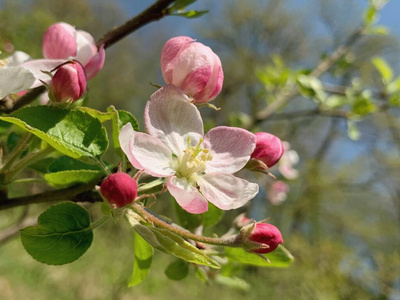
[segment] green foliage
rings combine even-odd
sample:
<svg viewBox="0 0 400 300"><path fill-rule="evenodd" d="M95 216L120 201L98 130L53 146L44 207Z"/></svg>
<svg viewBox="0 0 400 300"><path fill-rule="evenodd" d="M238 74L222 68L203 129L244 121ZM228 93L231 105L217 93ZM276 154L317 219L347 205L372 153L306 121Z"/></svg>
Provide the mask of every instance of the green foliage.
<svg viewBox="0 0 400 300"><path fill-rule="evenodd" d="M128 286L135 286L141 282L142 282L144 278L148 275L152 262L154 251L153 247L148 243L135 231L134 234L134 259L133 272L129 281Z"/></svg>
<svg viewBox="0 0 400 300"><path fill-rule="evenodd" d="M219 264L210 258L197 248L189 243L181 237L174 233L168 230L154 227L148 227L138 223L134 225L134 229L151 245L155 248L166 253L170 254L187 261L193 263L207 266L218 269L219 268Z"/></svg>
<svg viewBox="0 0 400 300"><path fill-rule="evenodd" d="M183 260L179 259L173 262L166 267L165 273L167 277L173 280L177 280L178 281L183 279L188 276L189 270L189 264Z"/></svg>
<svg viewBox="0 0 400 300"><path fill-rule="evenodd" d="M208 10L201 11L191 10L190 11L186 11L182 12L178 11L174 13L171 14L171 15L184 17L187 18L196 18L200 17L205 14L209 12Z"/></svg>
<svg viewBox="0 0 400 300"><path fill-rule="evenodd" d="M69 170L67 171L63 171L45 174L44 177L47 182L52 186L57 188L61 188L68 187L80 184L87 183L100 179L103 175L103 171L87 170Z"/></svg>
<svg viewBox="0 0 400 300"><path fill-rule="evenodd" d="M291 265L294 259L288 250L281 245L279 245L277 249L272 252L262 255L266 258L263 258L256 254L247 252L241 248L225 248L225 254L229 259L240 263L245 264L263 267L272 267L285 268Z"/></svg>
<svg viewBox="0 0 400 300"><path fill-rule="evenodd" d="M377 69L380 73L385 84L389 83L393 78L393 71L386 61L380 57L374 57L373 59L372 57L372 62Z"/></svg>
<svg viewBox="0 0 400 300"><path fill-rule="evenodd" d="M54 265L60 265L69 263L75 261L85 253L92 243L93 238L93 234L90 228L90 217L88 211L82 207L71 202L57 204L52 206L39 216L38 221L38 226L31 226L20 230L22 243L28 253L35 259L43 263Z"/></svg>
<svg viewBox="0 0 400 300"><path fill-rule="evenodd" d="M89 114L78 110L70 110L47 106L35 106L23 108L7 116L0 117L1 120L15 124L27 131L32 133L62 153L71 157L83 160L89 163L94 163L94 159L98 159L104 153L108 146L107 134L105 128L101 125L100 121Z"/></svg>

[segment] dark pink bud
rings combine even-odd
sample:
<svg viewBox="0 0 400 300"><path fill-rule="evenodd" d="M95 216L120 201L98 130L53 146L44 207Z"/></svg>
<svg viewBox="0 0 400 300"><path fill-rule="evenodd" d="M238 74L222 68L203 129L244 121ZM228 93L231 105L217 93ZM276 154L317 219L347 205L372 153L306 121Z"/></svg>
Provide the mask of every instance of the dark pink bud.
<svg viewBox="0 0 400 300"><path fill-rule="evenodd" d="M210 48L186 36L180 36L168 40L162 50L161 57L161 68L164 79L167 84L172 84L180 88L185 94L194 99L195 103L206 103L216 98L221 91L224 77L220 59Z"/></svg>
<svg viewBox="0 0 400 300"><path fill-rule="evenodd" d="M278 228L271 224L265 223L255 223L255 227L248 238L248 240L262 244L265 244L269 246L269 248L252 249L249 251L256 253L268 253L273 251L277 248L279 244L283 243L283 239L281 234Z"/></svg>
<svg viewBox="0 0 400 300"><path fill-rule="evenodd" d="M101 188L101 193L103 197L107 199L110 204L114 204L118 207L122 207L127 205L133 202L137 196L137 184L136 179L131 178L127 173L119 172L111 175L102 183Z"/></svg>
<svg viewBox="0 0 400 300"><path fill-rule="evenodd" d="M84 94L86 90L86 75L85 71L83 67L80 63L76 61L72 61L59 67L56 72L52 79L51 84L51 92L53 97L56 102L64 102L69 101L73 102L81 98Z"/></svg>
<svg viewBox="0 0 400 300"><path fill-rule="evenodd" d="M48 28L44 35L42 49L44 57L48 59L67 59L70 57L76 57L77 53L76 31L74 27L66 23L61 22L53 25Z"/></svg>
<svg viewBox="0 0 400 300"><path fill-rule="evenodd" d="M270 168L276 164L282 156L284 152L284 147L282 141L277 137L271 134L264 132L255 133L257 141L256 142L256 147L251 156L251 158L257 159L263 162Z"/></svg>

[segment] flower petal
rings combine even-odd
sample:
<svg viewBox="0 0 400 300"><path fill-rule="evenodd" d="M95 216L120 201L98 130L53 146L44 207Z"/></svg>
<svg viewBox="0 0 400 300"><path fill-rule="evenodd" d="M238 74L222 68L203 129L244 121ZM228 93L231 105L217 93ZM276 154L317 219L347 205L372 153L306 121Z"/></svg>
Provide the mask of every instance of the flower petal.
<svg viewBox="0 0 400 300"><path fill-rule="evenodd" d="M174 174L176 172L171 168L172 160L172 153L161 141L147 134L134 131L131 125L125 125L121 130L119 139L121 147L131 163L135 168L143 170L148 174L157 177L166 177Z"/></svg>
<svg viewBox="0 0 400 300"><path fill-rule="evenodd" d="M212 129L205 135L203 144L205 148L210 149L213 159L207 163L206 173L215 172L234 173L242 169L246 164L250 158L250 156L254 149L256 144L256 139L255 135L248 131L240 128L232 127L220 126Z"/></svg>
<svg viewBox="0 0 400 300"><path fill-rule="evenodd" d="M208 203L206 199L198 192L197 188L193 187L185 178L178 178L174 176L169 179L167 183L167 187L172 196L173 196L181 207L190 213L196 214L205 213L208 209Z"/></svg>
<svg viewBox="0 0 400 300"><path fill-rule="evenodd" d="M0 71L0 100L10 94L20 92L24 90L28 89L32 86L35 81L35 77L30 71L23 67L17 67L1 68Z"/></svg>
<svg viewBox="0 0 400 300"><path fill-rule="evenodd" d="M105 54L104 45L103 45L99 47L99 50L97 54L93 56L89 62L85 65L85 69L87 74L88 79L93 79L102 68L104 64L105 60Z"/></svg>
<svg viewBox="0 0 400 300"><path fill-rule="evenodd" d="M255 197L259 189L258 184L252 183L245 180L226 173L210 173L198 178L197 182L200 188L201 193L203 194L205 198L219 208L225 210L236 209L246 204L250 200Z"/></svg>
<svg viewBox="0 0 400 300"><path fill-rule="evenodd" d="M43 56L47 59L67 59L73 57L77 55L77 51L76 32L75 28L69 24L62 22L51 25L47 30L44 35L42 48Z"/></svg>
<svg viewBox="0 0 400 300"><path fill-rule="evenodd" d="M203 123L199 111L189 100L185 94L178 88L173 85L167 85L154 93L146 105L144 117L145 125L147 131L150 135L159 139L176 155L181 158L183 151L186 147L187 140L190 139L190 145L194 146L198 144L204 133L203 128Z"/></svg>
<svg viewBox="0 0 400 300"><path fill-rule="evenodd" d="M39 86L43 84L40 80L44 82L48 83L51 81L51 77L47 74L42 71L49 72L60 65L64 63L65 63L66 60L62 59L37 59L39 60L34 60L28 61L20 65L20 66L25 68L29 70L33 75L36 79L34 83L29 87L32 88Z"/></svg>
<svg viewBox="0 0 400 300"><path fill-rule="evenodd" d="M77 47L77 51L76 58L82 65L86 66L92 58L92 57L96 55L98 51L93 37L92 36L92 35L85 31L81 30L77 30L76 35Z"/></svg>

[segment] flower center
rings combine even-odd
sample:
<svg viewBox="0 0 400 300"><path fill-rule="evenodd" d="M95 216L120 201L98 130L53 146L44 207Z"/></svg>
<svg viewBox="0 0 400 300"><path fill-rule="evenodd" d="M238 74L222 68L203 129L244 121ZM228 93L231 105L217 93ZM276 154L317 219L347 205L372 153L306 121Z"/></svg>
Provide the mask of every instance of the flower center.
<svg viewBox="0 0 400 300"><path fill-rule="evenodd" d="M184 177L191 181L195 181L195 177L199 174L204 173L206 168L206 163L212 159L212 156L208 149L204 149L200 147L203 140L200 140L196 147L190 146L190 141L188 138L187 143L187 148L184 152L184 154L178 164L177 172L176 173L178 177Z"/></svg>
<svg viewBox="0 0 400 300"><path fill-rule="evenodd" d="M9 60L7 59L2 59L4 60L0 59L0 68L2 68L9 64Z"/></svg>

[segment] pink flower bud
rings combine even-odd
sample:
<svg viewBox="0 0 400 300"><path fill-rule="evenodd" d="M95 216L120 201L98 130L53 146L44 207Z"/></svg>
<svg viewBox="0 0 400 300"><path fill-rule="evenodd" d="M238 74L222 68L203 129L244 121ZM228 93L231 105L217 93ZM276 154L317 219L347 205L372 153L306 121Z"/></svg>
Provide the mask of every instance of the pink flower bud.
<svg viewBox="0 0 400 300"><path fill-rule="evenodd" d="M56 72L52 79L51 84L51 93L54 98L55 102L64 102L69 101L73 102L81 98L84 94L86 90L86 75L84 69L80 63L76 61L72 61L59 67Z"/></svg>
<svg viewBox="0 0 400 300"><path fill-rule="evenodd" d="M224 75L219 57L208 47L186 36L179 36L171 39L167 41L162 50L161 59L161 68L164 79L167 84L172 84L183 90L183 92L194 99L196 103L206 103L216 98L222 88Z"/></svg>
<svg viewBox="0 0 400 300"><path fill-rule="evenodd" d="M276 164L282 156L284 152L284 147L282 141L277 137L271 134L264 132L255 133L257 141L256 142L256 147L251 156L251 158L257 159L263 162L270 168Z"/></svg>
<svg viewBox="0 0 400 300"><path fill-rule="evenodd" d="M265 244L269 246L269 248L251 249L250 251L254 253L268 253L273 251L277 248L279 244L283 243L283 239L281 234L278 228L271 224L265 223L255 223L255 227L248 238L248 240L262 244Z"/></svg>
<svg viewBox="0 0 400 300"><path fill-rule="evenodd" d="M77 30L72 26L66 23L56 23L48 28L44 36L42 48L44 57L47 59L64 59L66 60L73 57L83 65L86 71L88 80L89 79L93 78L103 67L105 59L105 53L104 46L97 47L94 38L88 32L81 30Z"/></svg>
<svg viewBox="0 0 400 300"><path fill-rule="evenodd" d="M127 205L133 202L137 196L137 182L126 173L119 172L111 175L102 183L101 188L101 193L110 203L118 207L122 207Z"/></svg>
<svg viewBox="0 0 400 300"><path fill-rule="evenodd" d="M67 59L70 57L76 57L77 53L76 31L74 27L66 23L60 22L62 23L57 23L49 27L45 33L43 38L43 42L42 49L44 57L48 59Z"/></svg>

